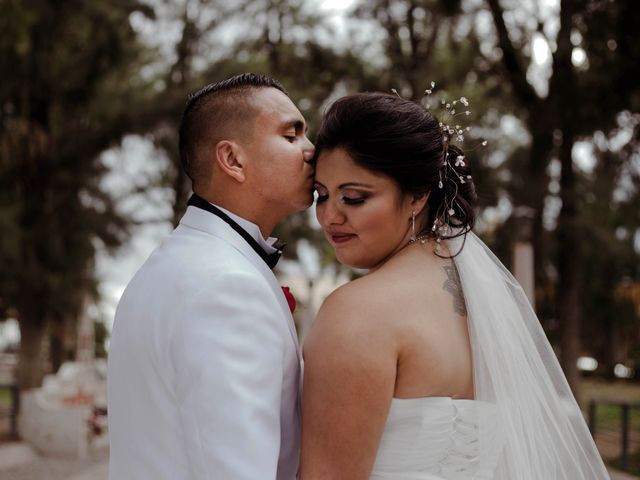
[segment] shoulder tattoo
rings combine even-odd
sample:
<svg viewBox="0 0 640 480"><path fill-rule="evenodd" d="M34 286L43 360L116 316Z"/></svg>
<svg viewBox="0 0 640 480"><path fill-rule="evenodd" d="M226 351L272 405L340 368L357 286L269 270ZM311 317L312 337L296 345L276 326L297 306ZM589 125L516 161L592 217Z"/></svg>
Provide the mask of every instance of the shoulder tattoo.
<svg viewBox="0 0 640 480"><path fill-rule="evenodd" d="M455 265L453 264L443 267L448 278L443 282L443 289L451 294L453 298L453 306L456 313L462 316L466 316L467 313L464 296L462 290L459 276Z"/></svg>

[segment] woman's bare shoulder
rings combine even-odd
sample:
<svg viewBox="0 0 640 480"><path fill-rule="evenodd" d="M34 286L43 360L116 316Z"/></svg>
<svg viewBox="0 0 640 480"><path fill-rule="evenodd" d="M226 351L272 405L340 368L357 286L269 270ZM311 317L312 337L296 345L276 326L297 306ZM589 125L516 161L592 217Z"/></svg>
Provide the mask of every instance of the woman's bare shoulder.
<svg viewBox="0 0 640 480"><path fill-rule="evenodd" d="M320 348L331 348L333 353L337 353L342 350L346 355L359 355L364 352L376 351L372 346L377 345L380 349L389 350L393 345L388 331L389 324L386 320L387 315L383 311L386 301L380 298L375 282L370 282L366 276L343 285L330 294L323 303L317 315L313 325L305 341L305 356L311 349Z"/></svg>
<svg viewBox="0 0 640 480"><path fill-rule="evenodd" d="M346 327L345 322L355 327L368 327L372 325L377 325L384 320L386 308L392 299L384 293L389 290L389 286L384 284L384 280L373 275L367 275L343 285L332 292L324 301L316 319L323 322L339 323Z"/></svg>

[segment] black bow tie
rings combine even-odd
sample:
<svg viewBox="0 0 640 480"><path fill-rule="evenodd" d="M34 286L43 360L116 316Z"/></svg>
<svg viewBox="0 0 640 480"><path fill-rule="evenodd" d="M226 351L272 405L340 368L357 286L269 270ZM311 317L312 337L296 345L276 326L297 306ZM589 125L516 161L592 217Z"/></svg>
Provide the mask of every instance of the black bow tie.
<svg viewBox="0 0 640 480"><path fill-rule="evenodd" d="M225 213L201 197L194 193L188 201L188 205L207 211L215 215L225 222L239 234L265 262L271 270L275 267L282 254L282 250L286 244L278 241L272 246L277 250L269 255L252 236Z"/></svg>

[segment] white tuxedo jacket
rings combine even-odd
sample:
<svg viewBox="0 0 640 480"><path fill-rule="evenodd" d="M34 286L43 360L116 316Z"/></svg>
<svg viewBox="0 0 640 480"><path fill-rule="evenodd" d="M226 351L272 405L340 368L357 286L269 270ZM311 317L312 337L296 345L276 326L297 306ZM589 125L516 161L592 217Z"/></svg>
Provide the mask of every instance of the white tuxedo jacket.
<svg viewBox="0 0 640 480"><path fill-rule="evenodd" d="M118 306L110 343L108 374L108 412L110 443L109 479L114 480L205 480L290 480L295 479L299 463L301 359L292 317L280 286L270 269L242 237L216 216L194 207L189 207L180 224L162 245L155 250L128 285Z"/></svg>

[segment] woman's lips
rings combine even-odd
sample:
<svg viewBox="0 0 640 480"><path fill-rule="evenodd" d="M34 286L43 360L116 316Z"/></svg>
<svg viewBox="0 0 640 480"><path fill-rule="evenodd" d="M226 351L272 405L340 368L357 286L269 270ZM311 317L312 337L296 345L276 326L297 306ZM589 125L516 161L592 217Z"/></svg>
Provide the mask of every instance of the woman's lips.
<svg viewBox="0 0 640 480"><path fill-rule="evenodd" d="M341 244L346 242L356 237L356 235L355 234L345 233L331 233L330 232L329 237L334 244Z"/></svg>

